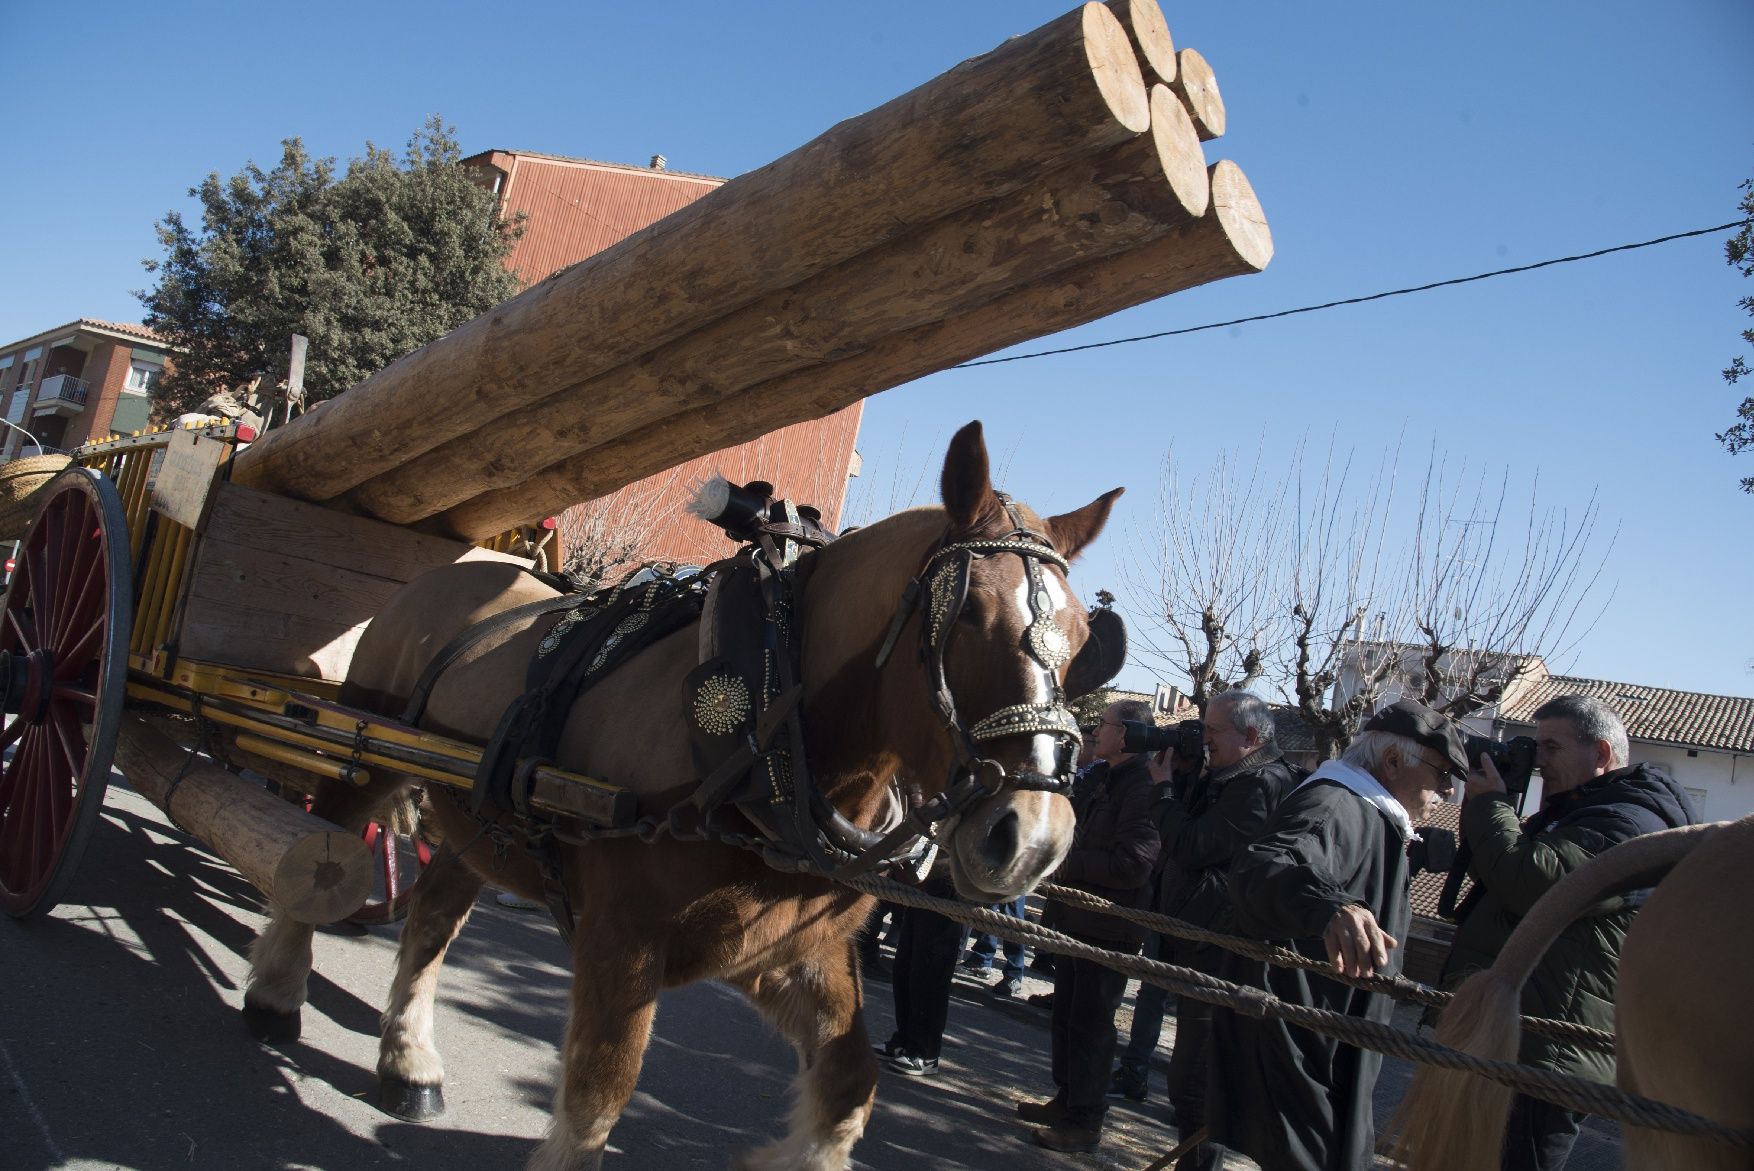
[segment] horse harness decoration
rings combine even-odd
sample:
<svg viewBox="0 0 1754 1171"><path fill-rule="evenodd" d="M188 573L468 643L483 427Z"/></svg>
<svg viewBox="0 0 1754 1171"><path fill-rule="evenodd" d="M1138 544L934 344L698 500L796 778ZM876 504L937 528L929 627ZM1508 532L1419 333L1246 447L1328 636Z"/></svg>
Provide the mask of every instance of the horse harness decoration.
<svg viewBox="0 0 1754 1171"><path fill-rule="evenodd" d="M744 546L735 556L696 572L661 563L644 567L610 590L529 604L472 627L439 653L416 685L404 719L415 723L439 674L488 634L530 618L565 612L543 637L527 672L526 691L508 706L486 747L471 795L457 794L503 849L510 837L484 812L490 804L519 814L526 846L543 868L551 909L565 934L573 921L555 845L627 836L715 841L758 851L776 869L848 878L887 864L923 868L930 863L936 826L981 798L1010 788L1068 793L1079 731L1057 673L1071 658L1070 641L1056 621L1043 565L1068 566L1047 537L1029 528L1012 501L1000 495L1013 528L1002 536L951 542L946 534L904 589L874 665L884 667L909 617L920 610L919 654L927 672L930 704L950 735L955 763L943 792L909 811L894 779L890 797L897 813L883 830L865 830L842 815L811 780L801 721L799 616L808 552L834 540L813 509L772 498L768 484L730 488L730 501L713 521ZM604 828L557 822L529 805L531 777L556 752L567 715L579 695L639 651L699 618L701 662L684 680L682 696L698 780L657 797L676 798L664 815L646 815L630 827ZM1049 700L1009 705L967 726L959 716L944 665L977 558L1016 555L1024 561L1030 621L1023 641ZM1056 737L1056 772L1010 771L983 753L983 745L1008 736L1045 734Z"/></svg>

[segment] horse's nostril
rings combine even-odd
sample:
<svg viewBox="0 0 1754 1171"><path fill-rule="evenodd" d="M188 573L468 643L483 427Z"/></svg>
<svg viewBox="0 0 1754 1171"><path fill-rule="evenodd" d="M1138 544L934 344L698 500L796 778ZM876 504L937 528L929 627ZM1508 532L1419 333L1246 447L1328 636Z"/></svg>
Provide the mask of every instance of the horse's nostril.
<svg viewBox="0 0 1754 1171"><path fill-rule="evenodd" d="M981 842L978 851L981 862L996 870L1007 866L1016 858L1019 842L1019 819L1015 811L1008 810L996 820Z"/></svg>

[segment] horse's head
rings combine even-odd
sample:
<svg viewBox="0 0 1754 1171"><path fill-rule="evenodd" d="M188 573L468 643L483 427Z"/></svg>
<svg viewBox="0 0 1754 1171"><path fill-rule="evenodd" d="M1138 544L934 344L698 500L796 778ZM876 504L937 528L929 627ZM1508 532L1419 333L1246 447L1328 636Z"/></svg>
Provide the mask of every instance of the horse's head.
<svg viewBox="0 0 1754 1171"><path fill-rule="evenodd" d="M915 509L848 535L817 555L809 583L804 655L812 757L848 773L884 779L895 775L928 800L948 791L958 807L936 833L963 897L980 902L1004 901L1033 887L1062 860L1072 840L1073 814L1067 796L1079 734L1065 700L1107 680L1121 664L1112 660L1113 642L1092 643L1085 611L1066 582L1065 567L1100 533L1119 488L1074 512L1044 519L993 490L980 425L972 422L953 438L943 467L943 509Z"/></svg>

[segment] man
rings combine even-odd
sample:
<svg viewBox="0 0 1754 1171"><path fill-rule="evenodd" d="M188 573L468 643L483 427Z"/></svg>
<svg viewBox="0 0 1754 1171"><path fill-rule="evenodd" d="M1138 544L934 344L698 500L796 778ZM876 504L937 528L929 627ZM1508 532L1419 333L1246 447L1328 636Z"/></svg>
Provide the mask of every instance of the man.
<svg viewBox="0 0 1754 1171"><path fill-rule="evenodd" d="M1659 765L1629 764L1627 734L1619 716L1596 699L1563 695L1536 709L1536 762L1542 774L1541 809L1521 825L1505 785L1489 758L1468 778L1461 820L1475 886L1457 912L1458 928L1440 983L1451 988L1472 971L1490 966L1522 915L1560 879L1601 851L1637 835L1696 822L1697 815L1686 792ZM1522 990L1523 1014L1567 1020L1612 1031L1618 954L1633 916L1648 890L1609 899L1571 923L1549 949ZM1515 1171L1553 1171L1564 1166L1581 1125L1581 1115L1542 1100L1519 1095L1513 1103L1502 1166ZM1522 1063L1610 1083L1614 1081L1614 1056L1594 1048L1564 1042L1523 1030Z"/></svg>
<svg viewBox="0 0 1754 1171"><path fill-rule="evenodd" d="M1158 825L1161 839L1156 905L1162 913L1211 930L1234 934L1234 918L1228 891L1228 871L1236 852L1263 832L1278 805L1298 780L1277 748L1271 708L1256 695L1231 690L1209 701L1203 717L1208 766L1180 799L1160 800ZM1169 1072L1169 1096L1178 1130L1186 1137L1204 1125L1212 1006L1190 998L1177 998L1176 1031ZM1144 1099L1149 1056L1156 1046L1163 1013L1162 990L1146 985L1139 991L1128 1049L1112 1081L1122 1096ZM1228 954L1221 949L1158 937L1158 958L1221 976ZM1177 1163L1177 1171L1214 1171L1223 1166L1223 1148L1210 1142L1200 1144ZM1182 762L1173 757L1152 767L1153 777L1165 783Z"/></svg>
<svg viewBox="0 0 1754 1171"><path fill-rule="evenodd" d="M1077 820L1073 843L1053 880L1100 896L1126 908L1143 908L1150 899L1149 877L1160 846L1150 814L1154 787L1145 757L1125 750L1123 721L1150 721L1149 705L1141 701L1118 701L1105 708L1097 729L1095 750L1098 758L1073 796ZM1058 1151L1092 1151L1099 1144L1106 1107L1105 1097L1116 1040L1114 1018L1125 989L1126 977L1090 959L1056 957L1050 1033L1055 1097L1045 1102L1019 1102L1018 1113L1023 1120L1046 1127L1032 1135L1039 1145ZM1082 941L1127 954L1137 953L1145 935L1142 930L1124 920L1067 906L1059 908L1056 928Z"/></svg>
<svg viewBox="0 0 1754 1171"><path fill-rule="evenodd" d="M1263 834L1238 852L1229 876L1237 933L1290 946L1348 976L1399 974L1399 945L1410 919L1406 846L1414 830L1468 771L1461 739L1450 720L1415 701L1399 699L1372 716L1338 760L1327 761L1280 803ZM1207 1120L1212 1143L1244 1152L1269 1171L1354 1171L1371 1163L1374 1141L1371 1095L1382 1058L1280 1021L1248 1018L1220 1008L1213 1012ZM1391 998L1338 983L1312 971L1281 968L1231 955L1223 973L1233 981L1265 989L1285 1001L1380 1022L1392 1016Z"/></svg>

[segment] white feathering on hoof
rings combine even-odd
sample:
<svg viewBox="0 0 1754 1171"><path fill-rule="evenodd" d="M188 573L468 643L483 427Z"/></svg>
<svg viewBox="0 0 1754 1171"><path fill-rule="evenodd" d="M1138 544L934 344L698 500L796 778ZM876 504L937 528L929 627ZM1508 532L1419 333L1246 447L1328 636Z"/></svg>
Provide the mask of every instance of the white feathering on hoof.
<svg viewBox="0 0 1754 1171"><path fill-rule="evenodd" d="M723 513L729 502L731 487L730 483L723 475L715 474L700 484L688 507L690 513L704 520L713 521Z"/></svg>

